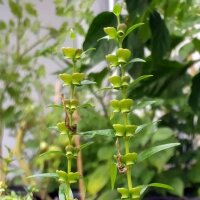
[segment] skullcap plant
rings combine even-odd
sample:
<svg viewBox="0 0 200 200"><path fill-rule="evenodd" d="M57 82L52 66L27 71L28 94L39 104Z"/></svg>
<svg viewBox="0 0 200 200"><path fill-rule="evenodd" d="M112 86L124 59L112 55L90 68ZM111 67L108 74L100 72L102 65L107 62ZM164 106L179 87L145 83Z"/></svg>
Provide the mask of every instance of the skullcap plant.
<svg viewBox="0 0 200 200"><path fill-rule="evenodd" d="M39 174L28 177L28 178L39 177L49 177L57 179L60 185L59 188L59 200L77 200L73 196L72 190L71 189L71 185L77 182L81 178L81 174L77 171L72 171L72 162L75 162L77 159L78 153L84 148L91 144L93 142L89 142L78 147L73 144L74 136L78 134L77 129L77 124L75 120L74 120L77 110L82 107L85 108L91 105L89 104L80 104L77 98L76 89L84 85L94 84L95 82L90 81L86 79L86 73L81 73L79 68L78 62L81 62L82 57L84 57L87 52L94 49L90 49L86 51L77 48L71 47L63 47L62 52L65 59L71 60L71 73L65 73L59 74L59 79L63 82L63 86L68 88L70 92L66 98L64 94L61 94L61 99L62 105L52 105L49 107L58 107L63 109L64 113L64 117L63 121L57 123L56 128L60 133L60 135L67 137L68 143L65 149L65 153L58 151L49 151L44 153L40 155L40 157L47 156L50 154L54 154L66 158L67 166L67 170L56 170L56 173L47 173ZM70 37L72 40L75 39L75 35L73 31L71 31Z"/></svg>
<svg viewBox="0 0 200 200"><path fill-rule="evenodd" d="M153 183L145 185L134 186L132 180L133 165L138 163L158 152L179 145L179 143L173 143L161 145L147 149L139 153L130 151L130 143L133 138L146 126L144 125L138 126L129 122L129 116L132 111L136 106L134 100L128 98L128 92L130 87L132 87L144 79L152 77L151 75L147 75L139 77L133 81L127 72L127 65L131 63L138 62L146 62L139 58L131 59L132 55L131 50L123 48L123 42L127 35L129 34L137 28L143 25L143 23L139 23L132 26L128 28L126 24L120 22L120 16L122 8L119 4L115 4L113 11L114 14L117 18L117 27L105 27L104 30L106 36L100 39L115 40L118 47L114 53L106 55L106 59L109 68L111 72L116 72L117 75L111 75L108 79L111 85L109 89L113 90L118 91L118 99L112 99L110 103L112 110L111 120L115 115L116 113L120 114L119 123L112 124L116 140L116 149L118 154L114 155L115 161L112 165L111 170L111 182L112 188L114 188L117 172L122 175L126 176L127 181L127 185L124 187L117 188L118 193L121 195L121 199L128 199L137 200L141 199L144 193L148 187L156 187L168 189L174 189L168 185L160 183ZM124 153L120 148L122 142L125 146Z"/></svg>

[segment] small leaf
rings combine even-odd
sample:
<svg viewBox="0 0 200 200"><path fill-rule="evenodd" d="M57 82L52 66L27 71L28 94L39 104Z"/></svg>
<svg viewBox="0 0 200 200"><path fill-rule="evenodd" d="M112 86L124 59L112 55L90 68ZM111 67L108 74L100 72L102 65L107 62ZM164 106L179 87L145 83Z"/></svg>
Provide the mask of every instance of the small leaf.
<svg viewBox="0 0 200 200"><path fill-rule="evenodd" d="M167 144L161 145L153 147L152 147L143 151L144 152L139 153L138 156L137 162L140 162L148 158L157 153L166 149L172 148L173 147L178 146L181 144L179 143L171 143Z"/></svg>
<svg viewBox="0 0 200 200"><path fill-rule="evenodd" d="M6 23L4 21L0 20L0 30L2 30L6 29Z"/></svg>
<svg viewBox="0 0 200 200"><path fill-rule="evenodd" d="M63 106L62 105L54 104L50 104L52 105L48 105L47 107L58 108L62 108L63 110Z"/></svg>
<svg viewBox="0 0 200 200"><path fill-rule="evenodd" d="M147 62L144 60L139 58L135 58L131 60L125 65L127 65L131 63L140 62Z"/></svg>
<svg viewBox="0 0 200 200"><path fill-rule="evenodd" d="M63 152L59 151L48 151L44 153L39 155L39 157L45 157L53 154L62 156L66 156Z"/></svg>
<svg viewBox="0 0 200 200"><path fill-rule="evenodd" d="M95 48L90 48L88 49L82 53L81 57L82 57L91 52L97 49Z"/></svg>
<svg viewBox="0 0 200 200"><path fill-rule="evenodd" d="M163 188L169 190L174 190L174 188L169 185L161 183L152 183L147 186L154 187Z"/></svg>
<svg viewBox="0 0 200 200"><path fill-rule="evenodd" d="M77 106L77 109L82 108L93 108L94 106L93 105L89 103L87 103Z"/></svg>
<svg viewBox="0 0 200 200"><path fill-rule="evenodd" d="M17 17L21 18L22 16L22 9L19 4L19 3L14 2L16 1L10 0L9 1L9 6L11 10L12 13Z"/></svg>
<svg viewBox="0 0 200 200"><path fill-rule="evenodd" d="M81 80L81 85L89 85L96 84L96 82L88 80L83 80L82 82Z"/></svg>
<svg viewBox="0 0 200 200"><path fill-rule="evenodd" d="M136 79L131 83L129 88L131 88L131 89L136 86L139 82L145 79L152 77L154 75L145 75L141 76Z"/></svg>
<svg viewBox="0 0 200 200"><path fill-rule="evenodd" d="M137 134L143 130L145 128L151 125L153 125L159 122L161 120L157 120L157 121L152 122L140 125L141 126L138 126L135 132L135 134Z"/></svg>
<svg viewBox="0 0 200 200"><path fill-rule="evenodd" d="M117 174L117 167L115 163L112 163L110 167L110 171L111 185L112 191L114 188Z"/></svg>
<svg viewBox="0 0 200 200"><path fill-rule="evenodd" d="M113 9L113 13L117 16L119 16L121 12L122 9L120 5L119 4L115 4Z"/></svg>
<svg viewBox="0 0 200 200"><path fill-rule="evenodd" d="M103 136L114 137L114 130L112 129L106 129L102 130L98 130L83 132L81 132L80 135L86 136L93 137L97 135Z"/></svg>
<svg viewBox="0 0 200 200"><path fill-rule="evenodd" d="M136 24L132 26L129 28L128 29L126 32L124 37L126 37L128 35L134 30L139 27L143 25L145 23L139 23L137 24Z"/></svg>
<svg viewBox="0 0 200 200"><path fill-rule="evenodd" d="M80 148L81 150L89 146L95 142L89 142L87 143L86 143L80 146Z"/></svg>
<svg viewBox="0 0 200 200"><path fill-rule="evenodd" d="M45 173L41 174L38 174L27 177L28 178L34 178L38 177L49 178L58 178L58 175L55 173Z"/></svg>

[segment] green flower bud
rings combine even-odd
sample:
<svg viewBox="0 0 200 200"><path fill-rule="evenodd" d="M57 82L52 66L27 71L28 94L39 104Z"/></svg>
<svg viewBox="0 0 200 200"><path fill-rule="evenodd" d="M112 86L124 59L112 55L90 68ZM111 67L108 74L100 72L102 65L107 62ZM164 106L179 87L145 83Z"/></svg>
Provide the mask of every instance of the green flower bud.
<svg viewBox="0 0 200 200"><path fill-rule="evenodd" d="M120 112L120 104L118 100L112 100L110 101L112 108L113 106L113 112Z"/></svg>
<svg viewBox="0 0 200 200"><path fill-rule="evenodd" d="M106 57L106 59L109 65L109 67L114 67L118 66L118 59L116 55L108 54Z"/></svg>
<svg viewBox="0 0 200 200"><path fill-rule="evenodd" d="M113 124L113 127L115 131L115 135L118 137L121 137L125 135L125 133L126 129L124 125L120 124Z"/></svg>
<svg viewBox="0 0 200 200"><path fill-rule="evenodd" d="M81 83L81 81L83 81L85 77L85 74L83 73L73 73L72 76L72 83L75 85L80 85Z"/></svg>
<svg viewBox="0 0 200 200"><path fill-rule="evenodd" d="M75 48L67 47L63 47L62 50L64 57L68 59L73 59L75 55L76 51L76 49Z"/></svg>
<svg viewBox="0 0 200 200"><path fill-rule="evenodd" d="M114 89L119 89L121 86L121 77L119 76L113 76L109 77L109 80L111 84L112 84Z"/></svg>
<svg viewBox="0 0 200 200"><path fill-rule="evenodd" d="M137 153L129 153L127 154L122 156L121 158L122 162L126 163L126 165L131 165L135 164L135 163L137 159Z"/></svg>
<svg viewBox="0 0 200 200"><path fill-rule="evenodd" d="M126 188L117 188L117 191L121 194L121 198L124 199L130 198L129 197L129 190Z"/></svg>
<svg viewBox="0 0 200 200"><path fill-rule="evenodd" d="M137 126L135 125L126 125L126 136L129 137L133 136L135 132L135 131L137 128Z"/></svg>
<svg viewBox="0 0 200 200"><path fill-rule="evenodd" d="M63 81L64 81L65 85L71 85L72 81L72 75L70 74L62 73L64 74L59 74L60 79Z"/></svg>
<svg viewBox="0 0 200 200"><path fill-rule="evenodd" d="M131 51L128 49L124 49L120 48L116 51L116 55L118 59L118 63L123 63L121 64L126 63L127 63L131 55Z"/></svg>
<svg viewBox="0 0 200 200"><path fill-rule="evenodd" d="M120 105L121 111L122 113L126 113L130 112L131 108L132 105L133 107L133 100L131 99L124 99L120 101Z"/></svg>
<svg viewBox="0 0 200 200"><path fill-rule="evenodd" d="M105 30L104 31L109 37L109 39L116 39L117 37L117 32L115 28L113 27L107 27L103 29Z"/></svg>

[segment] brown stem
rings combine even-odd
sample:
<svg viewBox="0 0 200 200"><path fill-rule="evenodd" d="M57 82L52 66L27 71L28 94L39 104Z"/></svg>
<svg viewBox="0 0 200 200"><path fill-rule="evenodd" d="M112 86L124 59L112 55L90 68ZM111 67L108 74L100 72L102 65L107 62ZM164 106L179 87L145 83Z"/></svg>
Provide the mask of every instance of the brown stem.
<svg viewBox="0 0 200 200"><path fill-rule="evenodd" d="M3 151L2 153L3 149L3 122L0 122L0 182L5 183L5 175L3 171L3 158L2 160L3 156Z"/></svg>
<svg viewBox="0 0 200 200"><path fill-rule="evenodd" d="M13 153L14 157L18 160L19 166L23 171L24 175L22 179L24 183L28 185L29 184L33 184L35 183L33 179L27 179L26 177L30 176L32 174L30 166L28 162L26 162L22 155L23 153L23 144L24 138L27 128L27 124L21 124L19 127L18 131L17 129L16 139L15 148L14 146Z"/></svg>

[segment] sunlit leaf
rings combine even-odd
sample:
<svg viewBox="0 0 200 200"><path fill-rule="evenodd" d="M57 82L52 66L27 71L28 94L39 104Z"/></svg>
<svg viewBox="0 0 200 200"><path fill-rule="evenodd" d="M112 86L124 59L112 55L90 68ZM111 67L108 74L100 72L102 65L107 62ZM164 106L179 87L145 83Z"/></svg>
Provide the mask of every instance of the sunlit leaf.
<svg viewBox="0 0 200 200"><path fill-rule="evenodd" d="M137 162L140 162L146 159L159 152L170 148L175 147L180 145L180 143L168 143L170 144L166 144L153 147L150 148L145 150L138 154Z"/></svg>
<svg viewBox="0 0 200 200"><path fill-rule="evenodd" d="M139 27L143 25L145 23L139 23L137 24L136 24L132 26L129 28L128 29L126 32L124 37L126 37L128 35L134 30Z"/></svg>
<svg viewBox="0 0 200 200"><path fill-rule="evenodd" d="M44 153L39 155L39 157L47 157L53 154L56 155L62 156L66 156L63 152L59 151L48 151Z"/></svg>
<svg viewBox="0 0 200 200"><path fill-rule="evenodd" d="M58 175L55 173L45 173L41 174L38 174L27 177L28 178L35 178L39 177L46 178L58 178Z"/></svg>

